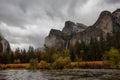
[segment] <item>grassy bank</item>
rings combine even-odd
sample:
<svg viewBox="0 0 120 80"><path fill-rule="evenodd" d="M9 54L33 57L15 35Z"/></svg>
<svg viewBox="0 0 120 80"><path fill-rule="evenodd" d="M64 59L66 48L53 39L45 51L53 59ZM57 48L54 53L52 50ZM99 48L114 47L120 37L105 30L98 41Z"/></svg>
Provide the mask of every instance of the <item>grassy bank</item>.
<svg viewBox="0 0 120 80"><path fill-rule="evenodd" d="M85 62L71 62L71 67L76 68L96 68L94 69L99 68L105 68L105 66L103 62L104 61L87 61Z"/></svg>
<svg viewBox="0 0 120 80"><path fill-rule="evenodd" d="M74 69L74 68L104 68L104 64L103 64L103 61L86 61L86 62L72 62L69 64L65 66L63 66L63 68ZM29 69L30 68L30 64L29 63L23 64L22 63L21 64L0 64L0 69ZM47 62L41 61L40 63L37 64L37 69L58 69L54 67L54 65L49 63L46 63ZM59 66L58 64L57 66ZM59 69L59 68L58 68Z"/></svg>
<svg viewBox="0 0 120 80"><path fill-rule="evenodd" d="M29 64L0 64L0 69L27 69L29 66Z"/></svg>

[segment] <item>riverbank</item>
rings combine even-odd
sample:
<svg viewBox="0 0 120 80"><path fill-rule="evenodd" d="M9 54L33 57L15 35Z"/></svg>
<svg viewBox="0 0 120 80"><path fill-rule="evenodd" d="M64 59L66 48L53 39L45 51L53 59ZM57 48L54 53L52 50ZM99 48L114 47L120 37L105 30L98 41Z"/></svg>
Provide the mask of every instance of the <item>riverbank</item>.
<svg viewBox="0 0 120 80"><path fill-rule="evenodd" d="M67 65L63 67L69 69L82 68L87 68L96 69L100 69L104 68L104 64L103 61L87 61L85 62L72 62L68 65ZM30 68L30 64L28 63L23 63L25 64L21 63L19 64L0 64L0 69L29 69ZM37 65L37 69L57 69L55 68L54 68L52 64L48 63L47 63L41 62L43 63L38 63Z"/></svg>

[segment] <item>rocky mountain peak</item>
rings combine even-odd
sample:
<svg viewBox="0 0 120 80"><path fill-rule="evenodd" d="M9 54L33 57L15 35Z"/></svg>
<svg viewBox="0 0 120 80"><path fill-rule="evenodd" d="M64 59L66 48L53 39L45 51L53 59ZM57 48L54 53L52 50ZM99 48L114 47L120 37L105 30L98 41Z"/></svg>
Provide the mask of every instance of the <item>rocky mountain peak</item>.
<svg viewBox="0 0 120 80"><path fill-rule="evenodd" d="M112 13L114 20L118 21L120 18L120 9L118 9Z"/></svg>
<svg viewBox="0 0 120 80"><path fill-rule="evenodd" d="M113 19L114 31L115 32L120 32L120 9L118 9L112 13Z"/></svg>
<svg viewBox="0 0 120 80"><path fill-rule="evenodd" d="M60 30L52 29L51 28L49 35L50 36L58 36L62 35L62 32Z"/></svg>
<svg viewBox="0 0 120 80"><path fill-rule="evenodd" d="M101 19L102 17L111 16L111 12L109 11L102 11L100 15Z"/></svg>
<svg viewBox="0 0 120 80"><path fill-rule="evenodd" d="M88 27L83 24L79 23L75 23L71 21L66 21L65 24L65 26L62 31L64 33L67 35L69 35L80 32L86 29Z"/></svg>
<svg viewBox="0 0 120 80"><path fill-rule="evenodd" d="M65 24L64 28L63 28L62 32L68 35L71 35L73 28L74 27L76 26L74 22L70 21L66 21Z"/></svg>
<svg viewBox="0 0 120 80"><path fill-rule="evenodd" d="M54 47L54 48L58 49L62 47L62 48L66 48L66 49L70 46L68 45L72 45L75 46L73 45L77 43L75 42L80 42L82 41L86 43L87 44L89 44L92 37L92 39L100 40L100 38L102 35L104 39L106 38L107 34L114 34L114 32L120 32L120 9L118 9L112 13L108 11L102 11L99 17L95 23L96 24L92 24L94 25L88 27L83 24L79 23L75 23L71 21L67 21L66 20L65 25L62 31L56 30L51 30L49 35L51 35L51 34L55 36L47 36L45 40L46 42L45 41L46 46Z"/></svg>
<svg viewBox="0 0 120 80"><path fill-rule="evenodd" d="M108 33L112 33L113 29L112 25L113 27L112 20L112 16L111 12L107 11L103 11L103 13L102 11L98 19L94 25L93 26L101 30L105 33L107 34Z"/></svg>
<svg viewBox="0 0 120 80"><path fill-rule="evenodd" d="M3 34L0 34L0 52L6 53L10 52L11 49L10 48L9 42L1 35Z"/></svg>
<svg viewBox="0 0 120 80"><path fill-rule="evenodd" d="M45 44L44 45L48 47L53 47L58 49L63 48L67 48L66 44L67 45L68 45L70 40L68 39L71 39L71 35L73 35L73 33L77 33L82 31L86 29L88 27L83 24L77 23L75 23L71 21L67 21L66 20L65 25L62 31L54 29L51 29L49 34L45 39Z"/></svg>
<svg viewBox="0 0 120 80"><path fill-rule="evenodd" d="M66 21L65 23L65 27L71 28L71 27L75 25L75 23L71 21Z"/></svg>

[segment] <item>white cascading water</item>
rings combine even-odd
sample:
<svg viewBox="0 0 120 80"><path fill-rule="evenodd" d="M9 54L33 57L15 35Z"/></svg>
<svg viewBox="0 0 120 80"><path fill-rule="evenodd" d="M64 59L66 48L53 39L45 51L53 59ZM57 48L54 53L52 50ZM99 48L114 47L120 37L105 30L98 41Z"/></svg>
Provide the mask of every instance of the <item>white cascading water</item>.
<svg viewBox="0 0 120 80"><path fill-rule="evenodd" d="M69 41L67 41L66 45L66 49L68 49L68 47Z"/></svg>

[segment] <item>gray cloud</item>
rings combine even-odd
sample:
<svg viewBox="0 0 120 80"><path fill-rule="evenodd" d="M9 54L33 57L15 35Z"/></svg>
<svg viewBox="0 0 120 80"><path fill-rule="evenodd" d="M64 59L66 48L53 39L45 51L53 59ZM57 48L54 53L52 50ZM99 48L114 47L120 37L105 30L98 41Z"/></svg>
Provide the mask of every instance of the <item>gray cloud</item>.
<svg viewBox="0 0 120 80"><path fill-rule="evenodd" d="M1 1L0 2L0 20L10 25L12 25L22 27L25 25L23 24L28 24L32 23L32 21L31 17L34 17L35 16L39 18L43 18L48 17L52 19L54 19L54 17L64 18L67 16L63 16L65 15L61 13L61 11L64 7L68 7L67 13L74 15L74 9L77 3L79 2L80 4L84 2L83 1L77 0L73 1L75 0L65 0L63 3L63 0L51 0L53 1L49 0L3 0Z"/></svg>
<svg viewBox="0 0 120 80"><path fill-rule="evenodd" d="M0 30L1 32L10 43L13 49L17 47L25 48L29 46L29 45L33 45L35 47L42 47L43 45L45 36L47 36L51 28L62 29L66 20L71 20L77 22L83 23L87 25L91 25L95 22L99 15L102 10L107 10L114 11L115 9L120 7L120 1L118 0L0 0Z"/></svg>
<svg viewBox="0 0 120 80"><path fill-rule="evenodd" d="M107 3L116 4L114 3L119 3L120 1L120 0L103 0L106 1Z"/></svg>

